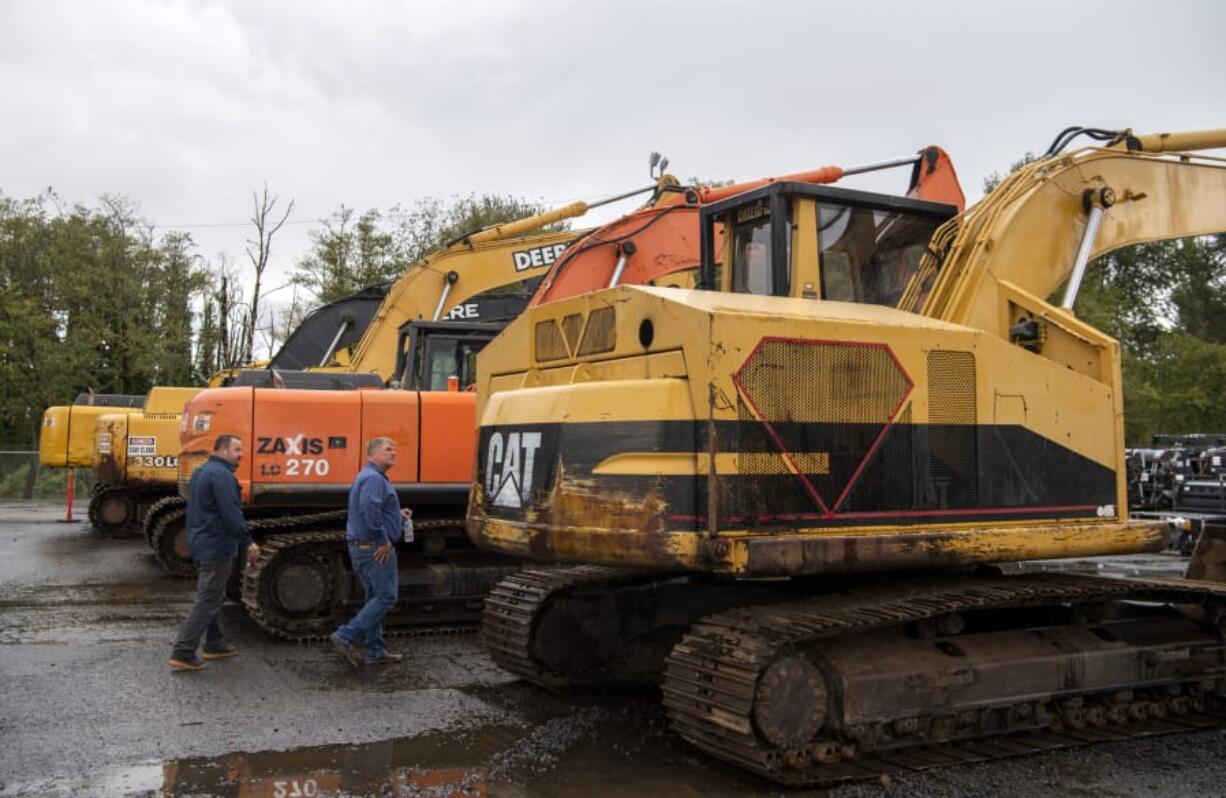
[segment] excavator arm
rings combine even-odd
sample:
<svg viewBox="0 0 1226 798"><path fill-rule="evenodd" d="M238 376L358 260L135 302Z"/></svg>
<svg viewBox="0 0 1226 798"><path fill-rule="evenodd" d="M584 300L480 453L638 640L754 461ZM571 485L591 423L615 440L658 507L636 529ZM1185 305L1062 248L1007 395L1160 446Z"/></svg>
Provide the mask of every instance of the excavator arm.
<svg viewBox="0 0 1226 798"><path fill-rule="evenodd" d="M574 231L563 231L511 238L517 233L541 227L562 219L580 215L587 210L585 204L577 203L558 210L474 234L429 257L412 267L393 284L344 367L345 371L377 373L384 382L392 378L397 358L396 345L399 328L414 320L435 321L455 317L476 321L473 308L466 307L482 295L539 277L547 271L567 245L582 233Z"/></svg>
<svg viewBox="0 0 1226 798"><path fill-rule="evenodd" d="M1225 130L1128 137L1116 147L1089 148L1026 165L1006 178L987 198L939 230L902 307L935 318L1005 336L1018 320L1000 312L1012 296L1029 296L1043 302L1072 277L1074 292L1062 303L1069 312L1086 263L1117 248L1144 242L1208 234L1226 230L1226 159L1171 150L1226 147Z"/></svg>

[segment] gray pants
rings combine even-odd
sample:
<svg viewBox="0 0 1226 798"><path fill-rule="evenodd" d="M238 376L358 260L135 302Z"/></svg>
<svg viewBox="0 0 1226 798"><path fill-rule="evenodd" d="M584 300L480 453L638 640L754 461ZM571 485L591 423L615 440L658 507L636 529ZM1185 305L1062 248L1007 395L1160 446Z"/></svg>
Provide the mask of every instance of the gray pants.
<svg viewBox="0 0 1226 798"><path fill-rule="evenodd" d="M194 658L203 635L206 649L224 642L217 618L225 599L225 588L234 564L233 560L218 560L198 563L198 578L195 602L181 630L172 655L177 658Z"/></svg>

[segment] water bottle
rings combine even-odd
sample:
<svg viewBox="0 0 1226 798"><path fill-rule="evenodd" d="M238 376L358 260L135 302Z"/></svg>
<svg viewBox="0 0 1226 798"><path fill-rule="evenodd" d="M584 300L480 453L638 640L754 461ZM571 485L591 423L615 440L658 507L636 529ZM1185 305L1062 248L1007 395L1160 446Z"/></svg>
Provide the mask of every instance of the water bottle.
<svg viewBox="0 0 1226 798"><path fill-rule="evenodd" d="M403 520L403 541L409 543L414 541L414 530L412 517L411 516Z"/></svg>

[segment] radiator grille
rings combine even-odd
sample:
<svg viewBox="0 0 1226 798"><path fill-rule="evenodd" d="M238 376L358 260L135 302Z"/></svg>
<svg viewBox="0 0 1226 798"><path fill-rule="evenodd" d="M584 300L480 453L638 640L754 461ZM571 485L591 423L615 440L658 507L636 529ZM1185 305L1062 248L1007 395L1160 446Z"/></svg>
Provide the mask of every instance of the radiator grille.
<svg viewBox="0 0 1226 798"><path fill-rule="evenodd" d="M885 347L825 342L766 340L742 368L737 377L747 397L759 411L763 420L808 423L886 423L910 389L911 383Z"/></svg>
<svg viewBox="0 0 1226 798"><path fill-rule="evenodd" d="M579 342L579 336L583 326L584 318L581 314L576 313L567 315L562 322L562 327L567 347L572 352L576 352Z"/></svg>
<svg viewBox="0 0 1226 798"><path fill-rule="evenodd" d="M885 345L778 339L767 339L758 347L734 377L740 389L738 404L737 468L740 474L751 479L725 488L746 505L773 509L777 513L835 513L893 415L911 391L912 383ZM752 477L796 473L794 480L756 480ZM789 459L796 472L786 466Z"/></svg>

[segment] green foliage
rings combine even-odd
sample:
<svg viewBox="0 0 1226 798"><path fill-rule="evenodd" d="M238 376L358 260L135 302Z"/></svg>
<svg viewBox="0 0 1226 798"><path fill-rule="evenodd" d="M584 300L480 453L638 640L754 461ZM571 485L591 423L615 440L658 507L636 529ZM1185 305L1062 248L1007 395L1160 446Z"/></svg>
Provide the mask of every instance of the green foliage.
<svg viewBox="0 0 1226 798"><path fill-rule="evenodd" d="M1118 339L1122 343L1126 436L1129 442L1147 442L1154 433L1214 432L1226 428L1226 301L1226 236L1219 236L1144 244L1112 252L1089 265L1075 309L1080 318Z"/></svg>
<svg viewBox="0 0 1226 798"><path fill-rule="evenodd" d="M445 200L431 197L418 200L407 211L396 206L385 213L371 208L355 218L355 210L343 205L322 223L322 229L311 231L312 251L298 263L293 279L313 294L321 305L376 283L393 281L411 266L462 237L487 227L532 216L546 210L543 206L518 198L474 194ZM541 229L564 230L569 226L563 221Z"/></svg>
<svg viewBox="0 0 1226 798"><path fill-rule="evenodd" d="M1218 432L1226 429L1226 234L1199 238L1141 244L1106 254L1088 266L1074 310L1079 318L1120 340L1122 347L1126 440L1143 444L1156 433ZM995 172L984 179L984 195L995 189L1005 177ZM1029 151L1010 165L1007 175L1038 158ZM1058 302L1064 287L1048 300Z"/></svg>
<svg viewBox="0 0 1226 798"><path fill-rule="evenodd" d="M995 189L1003 180L1007 176L1021 167L1034 161L1038 158L1034 153L1029 151L1024 154L1022 158L1012 163L1004 176L998 172L994 172L985 177L983 181L983 187L985 196Z"/></svg>
<svg viewBox="0 0 1226 798"><path fill-rule="evenodd" d="M316 296L322 305L357 291L366 286L392 280L407 267L392 235L381 229L382 217L379 211L371 209L354 219L354 209L343 206L322 222L322 229L312 231L308 234L312 243L312 251L299 262L293 280Z"/></svg>
<svg viewBox="0 0 1226 798"><path fill-rule="evenodd" d="M39 417L46 405L67 403L88 387L100 393L143 393L154 384L188 384L192 375L192 297L202 284L202 275L194 260L190 236L177 232L157 238L126 199L105 196L97 207L65 206L53 192L22 201L0 196L0 442L28 445L36 442Z"/></svg>

